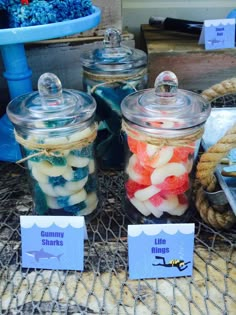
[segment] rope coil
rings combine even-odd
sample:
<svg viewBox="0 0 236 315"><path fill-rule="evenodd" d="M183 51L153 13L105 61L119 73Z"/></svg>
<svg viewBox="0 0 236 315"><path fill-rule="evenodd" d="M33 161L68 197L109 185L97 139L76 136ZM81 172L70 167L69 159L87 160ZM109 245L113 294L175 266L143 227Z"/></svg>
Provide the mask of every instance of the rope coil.
<svg viewBox="0 0 236 315"><path fill-rule="evenodd" d="M232 210L233 209L227 209L223 212L219 212L215 206L211 205L204 191L213 192L218 190L218 182L214 172L216 167L220 162L229 152L232 148L236 147L236 125L235 123L220 140L201 155L197 165L195 187L195 205L203 220L210 225L217 229L229 229L235 224L236 218ZM218 84L214 85L208 89L202 92L202 96L206 99L211 102L216 99L231 94L236 93L236 78L230 78L232 79L225 80Z"/></svg>

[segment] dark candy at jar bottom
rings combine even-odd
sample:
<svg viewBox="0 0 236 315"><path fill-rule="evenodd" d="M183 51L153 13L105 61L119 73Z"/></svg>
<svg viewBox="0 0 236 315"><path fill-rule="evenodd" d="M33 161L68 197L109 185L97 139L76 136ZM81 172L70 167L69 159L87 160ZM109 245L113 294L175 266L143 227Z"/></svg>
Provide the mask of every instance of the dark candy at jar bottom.
<svg viewBox="0 0 236 315"><path fill-rule="evenodd" d="M97 103L97 108L96 112L98 120L104 122L105 129L98 131L98 135L95 143L96 145L96 153L98 164L101 169L109 169L120 170L124 168L124 143L123 138L121 134L121 113L120 104L124 97L134 92L135 90L131 84L127 83L119 82L109 84L105 84L97 87L92 94L95 99Z"/></svg>
<svg viewBox="0 0 236 315"><path fill-rule="evenodd" d="M121 170L124 168L125 164L125 157L124 138L120 131L119 134L109 134L108 130L103 130L98 132L98 134L97 138L95 142L95 147L96 147L95 151L97 162L100 168L104 170L109 169L117 170Z"/></svg>
<svg viewBox="0 0 236 315"><path fill-rule="evenodd" d="M45 214L43 215L60 216L66 216L81 215L78 213L79 214L74 214L70 212L66 211L63 208L59 209L54 209L48 208ZM86 222L90 222L92 220L97 217L97 216L100 212L99 201L96 206L96 208L94 212L93 210L90 214L84 215L84 217Z"/></svg>
<svg viewBox="0 0 236 315"><path fill-rule="evenodd" d="M169 213L165 212L158 218L151 214L152 215L145 216L139 211L136 208L129 200L126 196L123 198L123 202L122 208L124 213L129 220L134 224L156 224L177 223L184 223L191 222L191 218L195 211L195 207L190 202L190 205L186 211L185 212L185 213L180 216L170 215Z"/></svg>

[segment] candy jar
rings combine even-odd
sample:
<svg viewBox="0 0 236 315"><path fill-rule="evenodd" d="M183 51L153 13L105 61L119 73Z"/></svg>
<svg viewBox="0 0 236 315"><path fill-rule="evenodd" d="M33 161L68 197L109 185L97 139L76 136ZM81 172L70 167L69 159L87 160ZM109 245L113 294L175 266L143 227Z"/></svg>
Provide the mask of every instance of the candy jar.
<svg viewBox="0 0 236 315"><path fill-rule="evenodd" d="M121 112L120 105L123 98L128 95L138 90L146 88L147 84L147 54L140 50L131 48L121 45L121 33L116 29L110 28L105 31L103 44L98 45L93 51L87 51L82 55L83 75L83 80L84 90L92 95L95 99L97 103L96 115L99 122L98 136L96 142L96 155L100 168L105 169L124 169L124 142L121 133Z"/></svg>
<svg viewBox="0 0 236 315"><path fill-rule="evenodd" d="M122 127L127 137L127 158L125 172L125 198L124 207L126 215L134 222L148 223L187 222L192 214L191 207L191 184L194 173L194 162L198 153L200 140L203 133L204 125L210 113L210 105L199 95L189 91L178 89L178 80L174 73L165 70L156 79L154 89L147 89L128 96L122 101L121 108L123 116Z"/></svg>
<svg viewBox="0 0 236 315"><path fill-rule="evenodd" d="M31 93L22 95L12 100L7 107L7 113L15 128L15 137L21 148L23 158L20 162L25 162L28 171L30 186L34 203L34 213L40 215L82 215L87 220L91 219L97 212L98 206L98 189L96 171L93 147L97 132L97 125L94 121L94 115L96 108L96 102L91 96L83 92L72 90L62 89L60 80L53 73L45 73L38 79L38 92Z"/></svg>

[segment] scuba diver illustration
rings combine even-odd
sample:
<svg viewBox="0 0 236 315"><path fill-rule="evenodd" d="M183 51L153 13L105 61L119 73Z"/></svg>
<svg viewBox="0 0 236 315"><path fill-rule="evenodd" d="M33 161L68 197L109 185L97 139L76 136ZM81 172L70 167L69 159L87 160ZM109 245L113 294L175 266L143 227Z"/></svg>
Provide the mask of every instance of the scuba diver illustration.
<svg viewBox="0 0 236 315"><path fill-rule="evenodd" d="M156 266L170 267L174 267L178 268L179 271L181 271L185 270L188 266L187 266L190 262L191 261L185 262L183 261L185 260L178 260L176 259L170 260L167 264L164 257L160 256L155 256L156 259L160 259L162 261L161 263L153 264L151 265Z"/></svg>

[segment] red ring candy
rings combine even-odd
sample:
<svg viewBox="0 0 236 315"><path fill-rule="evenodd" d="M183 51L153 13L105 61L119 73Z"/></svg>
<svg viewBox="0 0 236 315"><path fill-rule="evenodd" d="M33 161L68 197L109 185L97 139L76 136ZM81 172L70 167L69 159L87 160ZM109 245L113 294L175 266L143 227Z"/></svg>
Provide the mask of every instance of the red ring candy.
<svg viewBox="0 0 236 315"><path fill-rule="evenodd" d="M163 198L160 193L158 193L156 194L150 198L149 197L149 201L153 204L152 205L156 207L160 206L163 201Z"/></svg>
<svg viewBox="0 0 236 315"><path fill-rule="evenodd" d="M166 177L164 181L156 186L157 187L161 189L163 191L170 190L174 190L187 185L188 188L189 184L189 178L187 173L183 173L185 174L178 176L174 176L174 175Z"/></svg>
<svg viewBox="0 0 236 315"><path fill-rule="evenodd" d="M140 184L130 179L125 183L125 185L126 191L129 198L133 198L136 191L138 191L138 190L146 188L147 186Z"/></svg>

